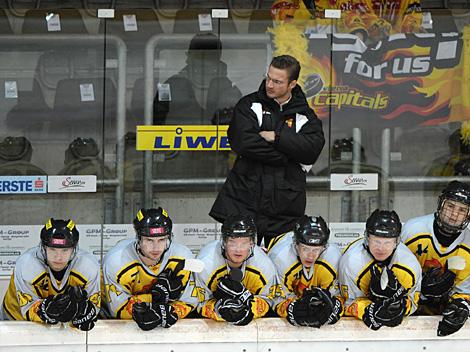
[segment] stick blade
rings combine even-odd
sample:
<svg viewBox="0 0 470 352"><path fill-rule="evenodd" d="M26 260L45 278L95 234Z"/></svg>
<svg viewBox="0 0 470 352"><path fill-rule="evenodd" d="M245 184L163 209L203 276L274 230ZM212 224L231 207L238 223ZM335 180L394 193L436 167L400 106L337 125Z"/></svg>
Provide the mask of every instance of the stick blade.
<svg viewBox="0 0 470 352"><path fill-rule="evenodd" d="M466 263L465 258L464 258L461 256L452 256L454 257L450 257L447 261L447 266L450 271L452 269L457 270L462 270L466 267Z"/></svg>
<svg viewBox="0 0 470 352"><path fill-rule="evenodd" d="M203 271L205 266L203 261L202 261L198 259L185 259L184 271L185 270L198 273L199 273Z"/></svg>

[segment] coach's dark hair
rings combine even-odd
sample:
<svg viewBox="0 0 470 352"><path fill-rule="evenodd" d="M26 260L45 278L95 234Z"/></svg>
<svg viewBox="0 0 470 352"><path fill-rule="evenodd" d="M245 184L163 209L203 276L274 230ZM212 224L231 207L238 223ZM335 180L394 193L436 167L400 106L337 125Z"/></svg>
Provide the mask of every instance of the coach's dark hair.
<svg viewBox="0 0 470 352"><path fill-rule="evenodd" d="M284 69L288 71L289 75L289 82L293 81L298 79L301 67L300 68L300 64L297 59L292 56L288 55L282 55L273 58L270 65L278 69Z"/></svg>

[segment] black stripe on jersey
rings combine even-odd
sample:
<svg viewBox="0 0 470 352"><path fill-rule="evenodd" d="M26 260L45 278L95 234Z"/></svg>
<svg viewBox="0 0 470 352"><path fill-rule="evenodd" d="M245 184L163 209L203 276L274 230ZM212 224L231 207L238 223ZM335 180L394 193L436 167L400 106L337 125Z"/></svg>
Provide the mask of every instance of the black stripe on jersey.
<svg viewBox="0 0 470 352"><path fill-rule="evenodd" d="M5 302L5 300L4 300L2 305L3 307L4 312L7 313L7 314L10 318L10 320L16 320L7 308Z"/></svg>
<svg viewBox="0 0 470 352"><path fill-rule="evenodd" d="M44 272L37 278L37 279L32 282L32 285L34 288L38 297L42 297L42 296L41 292L37 286L45 277L49 277L48 273Z"/></svg>
<svg viewBox="0 0 470 352"><path fill-rule="evenodd" d="M297 270L298 267L302 265L300 261L297 261L286 273L284 276L284 286L287 287L287 281L293 271Z"/></svg>
<svg viewBox="0 0 470 352"><path fill-rule="evenodd" d="M430 234L424 234L414 237L405 243L406 246L410 245L415 242L422 239L429 239L435 253L440 257L446 257L461 248L470 254L470 248L467 247L462 244L457 245L454 249L446 253L442 254L440 252L436 247L435 242L434 244L433 236Z"/></svg>
<svg viewBox="0 0 470 352"><path fill-rule="evenodd" d="M215 271L211 277L208 283L207 287L210 288L211 288L214 281L214 280L218 278L221 273L227 270L227 268L225 265Z"/></svg>
<svg viewBox="0 0 470 352"><path fill-rule="evenodd" d="M412 278L412 286L410 287L414 287L416 283L416 278L413 272L409 268L405 267L400 264L394 264L393 263L392 268L395 267L408 273Z"/></svg>
<svg viewBox="0 0 470 352"><path fill-rule="evenodd" d="M285 237L286 233L283 234L278 236L277 236L271 240L267 249L268 253L276 243L278 243L281 239Z"/></svg>
<svg viewBox="0 0 470 352"><path fill-rule="evenodd" d="M30 314L30 310L29 309L26 313L26 320L28 321L32 321Z"/></svg>
<svg viewBox="0 0 470 352"><path fill-rule="evenodd" d="M118 311L116 313L116 317L120 319L122 319L121 317L121 313L127 306L129 302L130 298L118 309Z"/></svg>
<svg viewBox="0 0 470 352"><path fill-rule="evenodd" d="M250 272L258 276L263 285L263 287L266 286L267 282L263 276L261 272L251 267L246 267L246 269L245 270ZM262 287L258 289L257 292L253 293L256 295L260 293L262 289Z"/></svg>
<svg viewBox="0 0 470 352"><path fill-rule="evenodd" d="M88 280L87 280L82 276L78 273L73 271L71 271L70 274L70 276L72 276L78 279L83 285L84 288L88 282Z"/></svg>
<svg viewBox="0 0 470 352"><path fill-rule="evenodd" d="M132 262L131 264L124 268L116 275L117 281L119 283L122 276L126 274L127 272L135 267L142 267L142 264L137 262Z"/></svg>
<svg viewBox="0 0 470 352"><path fill-rule="evenodd" d="M361 288L360 283L362 279L369 271L373 265L374 265L375 261L372 261L360 274L356 282L356 284L359 289Z"/></svg>

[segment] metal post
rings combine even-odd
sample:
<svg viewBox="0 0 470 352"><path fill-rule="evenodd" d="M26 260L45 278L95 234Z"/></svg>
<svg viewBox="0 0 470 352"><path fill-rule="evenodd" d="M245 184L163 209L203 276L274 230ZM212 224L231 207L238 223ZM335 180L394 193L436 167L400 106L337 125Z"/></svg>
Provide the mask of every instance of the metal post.
<svg viewBox="0 0 470 352"><path fill-rule="evenodd" d="M382 172L380 184L380 208L388 211L390 202L389 201L390 194L389 193L389 186L390 164L390 128L383 129L382 136L381 163L381 170Z"/></svg>
<svg viewBox="0 0 470 352"><path fill-rule="evenodd" d="M360 173L361 153L361 130L358 128L353 128L353 142L352 165L352 172L355 174ZM359 201L360 191L354 190L351 196L351 219L354 223L359 221L360 207Z"/></svg>

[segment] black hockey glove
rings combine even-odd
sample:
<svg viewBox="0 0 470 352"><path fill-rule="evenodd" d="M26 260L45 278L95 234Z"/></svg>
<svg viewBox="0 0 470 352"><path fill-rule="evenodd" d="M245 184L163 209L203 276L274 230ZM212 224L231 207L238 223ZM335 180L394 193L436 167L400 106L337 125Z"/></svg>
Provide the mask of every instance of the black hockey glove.
<svg viewBox="0 0 470 352"><path fill-rule="evenodd" d="M386 282L383 282L384 279L382 278L383 272L380 271L378 265L373 265L371 268L371 277L369 289L369 298L374 302L379 302L377 301L393 298L398 298L403 297L406 293L406 291L400 283L392 271L387 267L385 267L381 270L385 270ZM384 288L382 288L382 284L386 284Z"/></svg>
<svg viewBox="0 0 470 352"><path fill-rule="evenodd" d="M87 331L91 330L94 326L97 319L97 312L96 308L92 302L87 300L80 304L79 311L75 317L72 321L72 325L77 328L83 331Z"/></svg>
<svg viewBox="0 0 470 352"><path fill-rule="evenodd" d="M68 287L64 293L59 294L55 296L50 296L43 300L38 311L39 317L45 322L49 324L55 324L59 322L68 322L72 320L77 313L78 309L78 304L73 298L70 294L72 287Z"/></svg>
<svg viewBox="0 0 470 352"><path fill-rule="evenodd" d="M238 299L242 302L246 302L253 299L253 296L250 291L246 288L244 286L241 282L234 280L229 276L227 275L220 280L214 293L214 297L218 300L231 299Z"/></svg>
<svg viewBox="0 0 470 352"><path fill-rule="evenodd" d="M456 332L463 327L469 316L470 310L470 306L469 302L463 299L457 299L452 301L447 305L442 314L443 318L439 323L437 331L437 336L446 336L452 334Z"/></svg>
<svg viewBox="0 0 470 352"><path fill-rule="evenodd" d="M329 291L321 288L316 288L319 292L322 297L324 304L325 302L324 309L326 314L329 314L326 323L330 325L334 324L340 319L343 308L341 301L336 297L332 297Z"/></svg>
<svg viewBox="0 0 470 352"><path fill-rule="evenodd" d="M168 328L176 323L178 319L178 317L173 307L169 305L162 304L144 303L134 303L133 308L132 315L134 320L142 330L146 331L151 330L157 327L161 327Z"/></svg>
<svg viewBox="0 0 470 352"><path fill-rule="evenodd" d="M379 330L382 326L393 327L400 325L403 320L406 310L406 298L403 297L395 300L391 299L374 303L372 303L366 307L363 317L363 321L367 326L373 330Z"/></svg>
<svg viewBox="0 0 470 352"><path fill-rule="evenodd" d="M87 331L91 330L94 326L97 319L97 310L93 303L88 299L87 291L79 286L75 286L70 288L69 293L72 299L76 301L78 305L78 309L77 313L72 321L72 325L77 328L83 331Z"/></svg>
<svg viewBox="0 0 470 352"><path fill-rule="evenodd" d="M170 301L179 299L185 287L184 286L182 281L184 276L180 271L183 269L184 263L182 260L182 265L178 264L174 270L168 269L164 270L158 275L157 280L153 285L151 291L152 296L152 300L154 304L166 304Z"/></svg>
<svg viewBox="0 0 470 352"><path fill-rule="evenodd" d="M447 300L450 291L454 285L456 274L446 268L443 273L440 268L433 268L423 273L421 285L421 297L424 304L434 305Z"/></svg>
<svg viewBox="0 0 470 352"><path fill-rule="evenodd" d="M228 299L219 300L216 305L216 309L221 317L226 321L234 325L243 326L249 324L253 319L254 315L251 308L252 301L243 302L237 299Z"/></svg>
<svg viewBox="0 0 470 352"><path fill-rule="evenodd" d="M333 310L333 303L330 297L325 294L322 289L316 288L312 289L304 290L303 296L299 299L290 303L287 309L287 319L292 325L299 326L307 326L319 328L319 327L327 322Z"/></svg>

